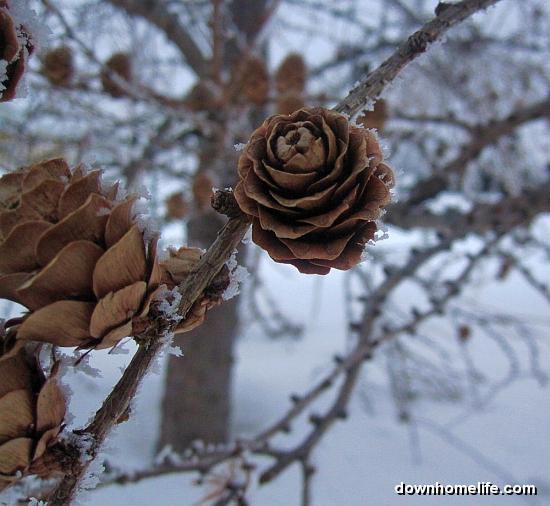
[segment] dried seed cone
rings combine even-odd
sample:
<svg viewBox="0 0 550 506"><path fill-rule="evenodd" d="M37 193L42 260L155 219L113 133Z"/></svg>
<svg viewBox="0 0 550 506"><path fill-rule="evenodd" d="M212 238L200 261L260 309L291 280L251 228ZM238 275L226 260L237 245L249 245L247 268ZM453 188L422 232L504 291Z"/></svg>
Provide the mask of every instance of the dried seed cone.
<svg viewBox="0 0 550 506"><path fill-rule="evenodd" d="M32 41L32 37L24 26L17 24L16 20L10 14L8 1L0 1L0 64L7 64L5 71L0 66L0 74L5 73L5 79L0 82L0 102L6 102L12 100L16 95L18 85L25 71L28 59L35 49Z"/></svg>
<svg viewBox="0 0 550 506"><path fill-rule="evenodd" d="M180 323L174 332L179 333L187 332L195 328L204 322L207 311L220 303L223 299L223 293L230 283L228 267L224 267L217 275L205 291L204 296L194 304L186 316L185 320ZM171 289L178 285L188 276L195 271L202 255L202 250L198 248L186 247L182 247L178 249L169 249L168 256L161 264L162 276L162 283Z"/></svg>
<svg viewBox="0 0 550 506"><path fill-rule="evenodd" d="M74 76L74 67L72 50L66 46L62 46L47 52L43 59L42 72L44 75L52 85L61 87L68 86L71 82Z"/></svg>
<svg viewBox="0 0 550 506"><path fill-rule="evenodd" d="M278 93L282 95L292 92L297 93L301 93L304 91L307 77L307 67L303 58L299 53L291 53L284 59L278 68L275 75L275 82Z"/></svg>
<svg viewBox="0 0 550 506"><path fill-rule="evenodd" d="M380 132L384 131L385 124L388 117L388 113L386 101L383 99L379 99L374 105L373 111L366 111L365 113L358 117L357 122L361 124L366 128L376 129Z"/></svg>
<svg viewBox="0 0 550 506"><path fill-rule="evenodd" d="M156 238L145 243L143 233L137 223L133 211L136 195L117 200L117 185L103 185L99 169L87 172L80 166L71 171L63 159L53 159L4 175L0 180L0 296L20 303L30 311L19 325L10 329L16 332L18 340L44 341L58 345L99 348L112 347L122 338L133 335L133 325L147 317L150 302L160 282L160 272L156 258Z"/></svg>
<svg viewBox="0 0 550 506"><path fill-rule="evenodd" d="M166 207L166 215L167 219L172 220L179 220L183 218L188 214L189 210L189 205L187 201L181 192L178 192L171 195L167 198L165 203Z"/></svg>
<svg viewBox="0 0 550 506"><path fill-rule="evenodd" d="M249 57L242 62L237 68L234 78L234 84L238 89L245 100L257 106L260 106L266 103L269 93L270 79L268 70L264 61L258 57Z"/></svg>
<svg viewBox="0 0 550 506"><path fill-rule="evenodd" d="M305 106L303 98L298 94L291 93L279 96L278 95L276 104L277 114L288 115L304 107Z"/></svg>
<svg viewBox="0 0 550 506"><path fill-rule="evenodd" d="M235 197L242 211L252 218L252 240L268 252L275 261L294 265L303 273L327 274L332 268L345 270L354 266L360 261L365 244L374 237L377 228L375 222L384 206L388 204L393 180L392 170L384 163L381 149L375 135L370 131L351 125L342 114L322 108L300 109L289 116L276 115L269 118L252 135L239 160L238 169L240 180L235 189Z"/></svg>
<svg viewBox="0 0 550 506"><path fill-rule="evenodd" d="M193 112L210 111L215 110L219 103L213 90L208 85L208 84L201 81L194 85L184 99L184 104Z"/></svg>
<svg viewBox="0 0 550 506"><path fill-rule="evenodd" d="M130 56L126 53L114 53L105 64L105 68L101 71L101 81L104 91L108 93L115 98L119 98L125 96L126 94L125 90L116 83L109 75L110 70L119 76L127 82L132 82L133 76L132 62Z"/></svg>
<svg viewBox="0 0 550 506"><path fill-rule="evenodd" d="M4 489L28 474L36 474L44 478L49 477L59 469L55 462L45 456L45 451L55 443L62 428L66 410L65 398L57 383L55 370L46 380L35 360L21 349L16 355L0 357L0 490Z"/></svg>

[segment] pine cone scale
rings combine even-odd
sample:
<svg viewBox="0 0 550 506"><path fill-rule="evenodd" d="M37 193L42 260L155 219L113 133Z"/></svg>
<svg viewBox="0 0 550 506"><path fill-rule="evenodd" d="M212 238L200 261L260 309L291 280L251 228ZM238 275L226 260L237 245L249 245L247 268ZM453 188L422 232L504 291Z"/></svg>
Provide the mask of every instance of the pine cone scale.
<svg viewBox="0 0 550 506"><path fill-rule="evenodd" d="M0 245L0 272L8 274L24 271L30 271L38 267L36 260L35 250L38 240L43 233L53 225L45 221L28 221L14 227L10 233Z"/></svg>
<svg viewBox="0 0 550 506"><path fill-rule="evenodd" d="M94 296L92 281L93 269L104 251L101 247L89 241L80 240L71 242L61 250L47 266L17 290L18 297L22 304L32 310L36 310L51 303L68 298L74 298L82 300L93 300Z"/></svg>
<svg viewBox="0 0 550 506"><path fill-rule="evenodd" d="M96 303L67 300L61 300L46 306L30 314L17 329L17 335L18 339L48 342L60 346L79 346L83 343L92 339L89 332L89 323Z"/></svg>
<svg viewBox="0 0 550 506"><path fill-rule="evenodd" d="M111 292L102 298L96 306L90 320L90 333L94 338L98 338L108 333L114 328L126 323L137 313L141 306L147 290L147 284L143 281L138 281L135 283L125 287L115 292Z"/></svg>
<svg viewBox="0 0 550 506"><path fill-rule="evenodd" d="M93 274L93 290L97 298L102 298L110 292L114 292L132 284L137 281L146 279L147 275L147 263L142 233L135 224L117 243L107 250L103 256L97 262Z"/></svg>
<svg viewBox="0 0 550 506"><path fill-rule="evenodd" d="M97 194L91 194L85 204L67 216L44 233L38 242L36 250L36 254L39 264L45 266L68 244L73 241L80 240L85 240L97 243L101 243L103 239L105 227L108 217L107 211L110 209L111 205L107 199Z"/></svg>
<svg viewBox="0 0 550 506"><path fill-rule="evenodd" d="M26 389L14 390L4 395L0 400L0 444L1 444L22 434L25 434L29 427L33 422L33 405L31 393Z"/></svg>
<svg viewBox="0 0 550 506"><path fill-rule="evenodd" d="M20 438L12 439L0 446L0 473L6 475L14 475L18 471L24 470L30 462L32 453L33 439L21 437Z"/></svg>

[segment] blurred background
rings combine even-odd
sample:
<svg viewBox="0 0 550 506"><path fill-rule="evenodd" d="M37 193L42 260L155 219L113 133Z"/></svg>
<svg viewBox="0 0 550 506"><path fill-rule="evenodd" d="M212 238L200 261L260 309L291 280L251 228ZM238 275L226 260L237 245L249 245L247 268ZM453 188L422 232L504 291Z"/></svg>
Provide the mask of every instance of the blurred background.
<svg viewBox="0 0 550 506"><path fill-rule="evenodd" d="M209 312L205 325L175 340L184 355L168 354L145 380L128 421L117 426L94 472L102 474L100 486L81 495L81 504L129 505L174 504L330 505L465 504L462 497L399 497L393 490L398 483L535 484L538 496L468 497L468 504L550 504L549 438L550 305L550 4L545 0L506 0L466 21L409 67L354 121L376 130L397 179L393 202L380 223L376 242L368 246L364 262L351 271L307 276L273 261L246 238L237 259L249 271L237 297ZM162 231L161 246L210 246L224 220L210 209L211 188L234 185L240 144L272 113L287 114L305 105L331 107L435 13L434 0L28 0L38 15L39 49L32 57L17 100L0 108L0 167L4 172L45 158L63 156L74 166L82 160L150 196L144 206ZM65 375L64 382L72 388L70 428L84 425L111 389L136 348L130 339L116 352L97 352ZM18 314L20 307L1 301L2 317Z"/></svg>

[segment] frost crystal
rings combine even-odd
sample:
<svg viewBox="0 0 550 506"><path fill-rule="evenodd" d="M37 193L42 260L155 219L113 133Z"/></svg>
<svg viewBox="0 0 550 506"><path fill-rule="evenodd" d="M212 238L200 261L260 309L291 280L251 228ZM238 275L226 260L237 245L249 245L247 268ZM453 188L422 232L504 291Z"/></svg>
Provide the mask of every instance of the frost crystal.
<svg viewBox="0 0 550 506"><path fill-rule="evenodd" d="M16 25L24 25L28 32L32 34L32 42L35 47L45 46L47 45L47 41L51 34L51 32L45 23L41 22L35 10L31 7L31 3L27 0L18 0L14 2L11 2L9 8L10 14L16 22Z"/></svg>
<svg viewBox="0 0 550 506"><path fill-rule="evenodd" d="M171 445L165 445L155 458L154 464L158 466L167 463L175 465L178 465L182 463L182 459L173 449Z"/></svg>
<svg viewBox="0 0 550 506"><path fill-rule="evenodd" d="M169 347L169 354L177 357L181 357L183 356L183 352L180 346L172 345Z"/></svg>
<svg viewBox="0 0 550 506"><path fill-rule="evenodd" d="M375 242L385 240L389 238L388 229L386 225L381 222L381 221L378 220L374 223L376 223L378 229L375 234L374 239Z"/></svg>
<svg viewBox="0 0 550 506"><path fill-rule="evenodd" d="M87 375L93 378L101 378L102 376L100 369L92 367L90 363L91 354L84 352L75 351L72 357L68 358L73 361L72 364L78 363L77 370L82 372Z"/></svg>
<svg viewBox="0 0 550 506"><path fill-rule="evenodd" d="M47 502L45 501L39 500L34 497L31 497L29 502L28 505L29 506L47 506Z"/></svg>
<svg viewBox="0 0 550 506"><path fill-rule="evenodd" d="M1 91L5 89L5 86L1 83L7 80L7 70L8 62L4 60L0 60L0 98L2 95Z"/></svg>
<svg viewBox="0 0 550 506"><path fill-rule="evenodd" d="M249 274L246 268L238 265L236 258L237 251L235 250L228 261L226 262L229 272L229 285L225 290L222 295L222 299L226 301L234 297L240 293L240 285L247 278Z"/></svg>
<svg viewBox="0 0 550 506"><path fill-rule="evenodd" d="M165 317L166 319L174 322L178 322L182 320L182 316L178 312L179 306L182 298L181 293L177 290L177 286L174 289L170 290L167 289L161 290L157 297L160 302L158 309Z"/></svg>
<svg viewBox="0 0 550 506"><path fill-rule="evenodd" d="M252 229L250 226L249 228L245 234L241 242L244 244L250 244L252 241Z"/></svg>
<svg viewBox="0 0 550 506"><path fill-rule="evenodd" d="M83 478L80 483L79 490L90 490L95 488L99 484L100 480L100 476L104 473L105 469L104 464L96 458L90 465L85 476Z"/></svg>

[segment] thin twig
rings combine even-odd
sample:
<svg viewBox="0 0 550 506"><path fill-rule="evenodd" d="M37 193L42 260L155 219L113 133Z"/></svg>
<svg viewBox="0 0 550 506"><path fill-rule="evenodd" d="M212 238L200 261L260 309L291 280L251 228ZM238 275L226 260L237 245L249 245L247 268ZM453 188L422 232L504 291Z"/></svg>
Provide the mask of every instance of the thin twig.
<svg viewBox="0 0 550 506"><path fill-rule="evenodd" d="M426 51L430 44L441 38L450 28L458 24L475 13L497 3L501 0L464 0L455 4L445 4L445 8L441 10L433 19L425 24L402 44L398 48L395 52L376 69L372 72L350 92L346 98L336 105L334 109L351 117L363 110L368 103L378 98L386 86L395 79L400 72L411 62Z"/></svg>

